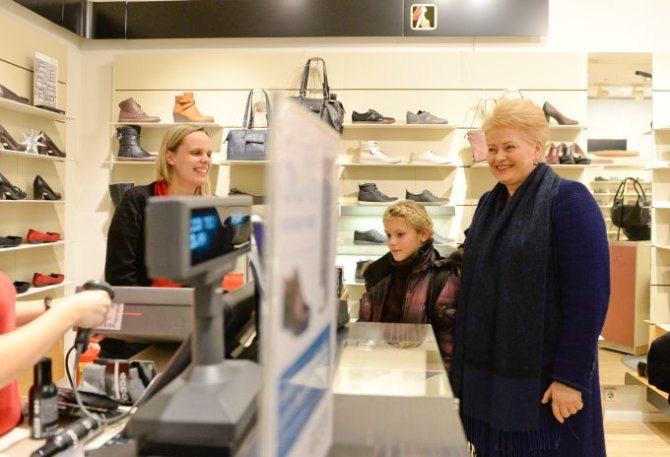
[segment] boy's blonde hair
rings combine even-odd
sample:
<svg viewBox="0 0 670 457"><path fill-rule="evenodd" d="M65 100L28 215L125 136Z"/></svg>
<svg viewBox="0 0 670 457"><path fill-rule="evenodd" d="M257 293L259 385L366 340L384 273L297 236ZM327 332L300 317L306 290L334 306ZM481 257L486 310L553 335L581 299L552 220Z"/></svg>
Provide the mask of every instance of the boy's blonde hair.
<svg viewBox="0 0 670 457"><path fill-rule="evenodd" d="M383 217L385 219L389 217L395 217L404 219L408 225L415 229L418 234L425 229L427 229L431 238L434 232L432 220L423 206L411 200L401 200L394 203L385 210Z"/></svg>

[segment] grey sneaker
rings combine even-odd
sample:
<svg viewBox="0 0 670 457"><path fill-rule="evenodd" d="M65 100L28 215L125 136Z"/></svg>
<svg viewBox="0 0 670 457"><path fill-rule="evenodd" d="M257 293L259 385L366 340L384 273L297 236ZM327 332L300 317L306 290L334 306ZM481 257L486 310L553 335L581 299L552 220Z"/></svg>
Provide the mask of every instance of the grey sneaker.
<svg viewBox="0 0 670 457"><path fill-rule="evenodd" d="M406 191L405 199L414 201L422 205L429 206L437 206L447 204L450 200L447 198L442 198L435 195L427 189L418 194L414 194L408 191Z"/></svg>
<svg viewBox="0 0 670 457"><path fill-rule="evenodd" d="M387 239L386 236L374 229L366 231L359 231L355 230L354 235L354 244L361 244L365 245L376 244L385 244Z"/></svg>
<svg viewBox="0 0 670 457"><path fill-rule="evenodd" d="M389 197L378 190L375 183L366 183L362 184L359 184L358 203L360 205L387 205L396 201L397 197Z"/></svg>
<svg viewBox="0 0 670 457"><path fill-rule="evenodd" d="M444 118L437 117L429 112L420 110L415 114L410 111L407 112L406 117L406 124L447 124L448 120Z"/></svg>

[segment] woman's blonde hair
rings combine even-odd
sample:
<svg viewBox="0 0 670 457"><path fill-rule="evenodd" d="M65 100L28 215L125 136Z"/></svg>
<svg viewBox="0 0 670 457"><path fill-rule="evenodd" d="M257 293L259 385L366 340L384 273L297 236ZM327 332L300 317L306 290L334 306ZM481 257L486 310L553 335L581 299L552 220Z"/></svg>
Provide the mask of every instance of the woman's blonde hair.
<svg viewBox="0 0 670 457"><path fill-rule="evenodd" d="M426 229L428 230L430 236L434 234L432 220L423 206L411 200L401 200L394 203L385 210L383 217L385 219L389 217L395 217L404 219L408 225L412 227L419 233Z"/></svg>
<svg viewBox="0 0 670 457"><path fill-rule="evenodd" d="M485 136L493 129L503 127L510 127L519 129L524 137L532 144L540 140L543 149L546 143L548 135L548 123L545 117L543 110L529 100L521 99L500 100L495 106L491 114L484 119L482 126Z"/></svg>
<svg viewBox="0 0 670 457"><path fill-rule="evenodd" d="M159 150L155 168L156 172L156 177L158 181L165 180L168 186L174 181L174 174L173 167L167 163L167 151L175 153L186 137L192 133L197 132L203 132L209 136L204 127L190 124L179 124L169 129L164 136ZM212 195L208 179L204 184L197 187L194 194L203 196Z"/></svg>

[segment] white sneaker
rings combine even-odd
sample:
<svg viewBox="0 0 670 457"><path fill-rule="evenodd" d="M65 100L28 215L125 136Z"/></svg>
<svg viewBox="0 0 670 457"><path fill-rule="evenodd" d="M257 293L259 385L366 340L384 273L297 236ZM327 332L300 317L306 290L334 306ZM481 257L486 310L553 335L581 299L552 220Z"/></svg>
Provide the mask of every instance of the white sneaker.
<svg viewBox="0 0 670 457"><path fill-rule="evenodd" d="M446 164L451 163L450 159L443 157L431 150L430 150L419 153L412 153L410 156L410 163L436 164Z"/></svg>
<svg viewBox="0 0 670 457"><path fill-rule="evenodd" d="M359 163L383 163L394 164L399 163L402 161L397 158L392 158L379 148L378 144L374 141L361 141L359 148Z"/></svg>

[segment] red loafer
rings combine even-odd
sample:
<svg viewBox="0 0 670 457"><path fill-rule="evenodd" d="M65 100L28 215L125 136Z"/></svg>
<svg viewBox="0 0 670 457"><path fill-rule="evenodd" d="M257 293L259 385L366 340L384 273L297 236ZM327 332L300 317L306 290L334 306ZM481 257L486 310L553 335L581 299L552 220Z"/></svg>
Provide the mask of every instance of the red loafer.
<svg viewBox="0 0 670 457"><path fill-rule="evenodd" d="M64 274L58 274L54 273L47 275L40 273L34 273L33 280L32 279L33 286L38 287L42 287L46 286L59 284L64 281Z"/></svg>
<svg viewBox="0 0 670 457"><path fill-rule="evenodd" d="M57 241L61 239L61 234L54 232L48 232L44 233L30 228L26 238L29 244L45 243Z"/></svg>

